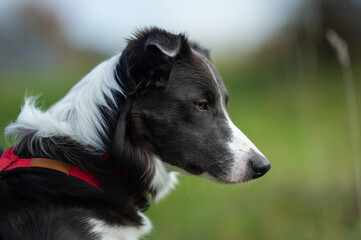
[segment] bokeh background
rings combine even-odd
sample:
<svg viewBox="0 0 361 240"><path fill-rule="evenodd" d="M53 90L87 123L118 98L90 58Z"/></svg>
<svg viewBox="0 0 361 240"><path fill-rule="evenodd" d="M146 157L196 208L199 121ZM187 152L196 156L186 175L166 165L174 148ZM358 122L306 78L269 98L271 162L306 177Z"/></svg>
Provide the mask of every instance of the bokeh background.
<svg viewBox="0 0 361 240"><path fill-rule="evenodd" d="M356 119L361 103L361 0L280 0L168 1L164 0L146 1L110 1L62 0L55 1L37 0L0 0L0 144L6 148L12 141L6 142L2 132L5 126L16 119L25 93L41 94L40 104L48 106L60 99L72 86L101 61L122 50L126 43L125 38L130 36L137 28L154 25L175 32L186 32L190 38L211 49L212 57L231 95L228 109L234 122L259 148L269 159L272 165L270 172L259 180L244 184L223 186L195 177L181 177L177 189L159 203L154 205L145 213L151 218L155 228L147 239L305 239L361 239L360 218L357 208L361 205L357 197L360 160L355 154L361 146L351 140L361 136L354 124L350 126L350 117ZM355 83L350 92L345 89L345 78L333 50L325 39L325 30L332 28L348 43L351 59L351 69ZM348 99L353 90L356 94L357 106L349 109Z"/></svg>

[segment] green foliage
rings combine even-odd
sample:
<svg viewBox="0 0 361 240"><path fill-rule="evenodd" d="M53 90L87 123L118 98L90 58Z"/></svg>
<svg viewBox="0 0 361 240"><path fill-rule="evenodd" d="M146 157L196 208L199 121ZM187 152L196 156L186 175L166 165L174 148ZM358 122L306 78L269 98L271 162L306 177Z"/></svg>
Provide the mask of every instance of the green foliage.
<svg viewBox="0 0 361 240"><path fill-rule="evenodd" d="M228 108L231 116L235 123L259 148L268 158L272 165L271 171L263 177L251 183L232 185L218 185L209 181L195 177L180 177L180 182L176 190L158 204L154 204L146 214L150 217L155 227L148 239L271 239L360 239L354 183L354 168L351 156L351 150L343 82L340 72L337 67L321 67L305 73L288 67L283 69L266 66L250 66L238 68L220 67L220 71L231 95ZM2 84L0 98L0 126L2 131L7 124L16 118L26 89L36 89L36 93L44 93L39 102L48 106L65 94L78 79L87 72L85 67L77 68L61 67L46 71L25 71L21 73L2 76ZM360 79L360 72L355 72L355 79ZM7 146L1 137L1 144ZM357 93L361 92L359 85Z"/></svg>

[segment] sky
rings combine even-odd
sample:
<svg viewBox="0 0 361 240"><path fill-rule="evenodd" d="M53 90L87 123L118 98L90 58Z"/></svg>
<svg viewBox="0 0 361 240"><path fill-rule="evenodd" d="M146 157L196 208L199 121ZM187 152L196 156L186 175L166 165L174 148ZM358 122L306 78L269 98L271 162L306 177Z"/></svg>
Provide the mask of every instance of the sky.
<svg viewBox="0 0 361 240"><path fill-rule="evenodd" d="M143 1L137 0L130 1L114 0L34 0L30 1L24 0L0 0L0 26L10 28L12 19L16 18L16 9L20 6L29 2L52 12L60 21L62 29L70 43L81 48L90 48L105 53L113 53L122 49L125 43L125 38L130 36L138 28L146 26L158 26L174 32L185 32L191 39L200 43L205 47L222 51L235 48L239 51L252 51L271 38L285 25L300 13L300 6L307 0L225 0L221 1L209 0L184 0L180 1L162 0Z"/></svg>

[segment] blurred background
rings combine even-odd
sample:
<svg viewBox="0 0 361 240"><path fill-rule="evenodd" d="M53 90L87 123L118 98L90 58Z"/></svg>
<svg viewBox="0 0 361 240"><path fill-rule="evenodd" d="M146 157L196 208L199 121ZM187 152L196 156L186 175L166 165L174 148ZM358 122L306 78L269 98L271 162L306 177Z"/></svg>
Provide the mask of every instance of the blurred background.
<svg viewBox="0 0 361 240"><path fill-rule="evenodd" d="M186 32L190 38L211 49L211 55L231 95L228 108L233 121L258 147L270 160L273 168L264 177L250 183L235 185L220 185L195 177L181 177L178 187L164 200L154 205L145 213L151 218L155 228L147 239L326 239L361 239L360 219L358 208L361 204L357 197L360 184L356 176L359 171L360 159L355 155L360 147L357 142L360 133L356 126L360 124L356 117L361 105L361 0L253 0L196 1L186 0L176 2L163 0L147 1L110 1L62 0L55 1L37 0L0 0L0 145L7 147L11 143L4 141L3 132L5 126L16 119L25 93L41 93L40 104L49 106L65 95L72 86L101 61L122 50L126 43L125 38L131 36L137 28L154 25L175 32ZM325 38L325 30L332 28L348 43L351 60L351 70L356 84L347 91L345 87L345 76L332 48ZM350 108L348 100L354 92L358 106ZM355 120L350 126L350 117Z"/></svg>

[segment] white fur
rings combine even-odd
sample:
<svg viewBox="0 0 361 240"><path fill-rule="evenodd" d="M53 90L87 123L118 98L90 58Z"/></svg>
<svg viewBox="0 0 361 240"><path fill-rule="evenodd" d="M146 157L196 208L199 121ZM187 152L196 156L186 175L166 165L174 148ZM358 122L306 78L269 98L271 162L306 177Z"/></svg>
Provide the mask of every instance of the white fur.
<svg viewBox="0 0 361 240"><path fill-rule="evenodd" d="M249 159L253 156L251 155L255 153L263 155L257 148L246 136L246 135L237 128L230 119L227 114L227 121L229 126L232 131L232 138L229 144L229 148L230 148L234 156L235 161L232 168L229 180L231 182L239 182L248 180L246 174Z"/></svg>
<svg viewBox="0 0 361 240"><path fill-rule="evenodd" d="M168 50L164 49L161 45L157 45L157 49L158 47L164 54L169 56L170 57L174 57L178 54L179 50L179 49L172 50Z"/></svg>
<svg viewBox="0 0 361 240"><path fill-rule="evenodd" d="M164 197L168 194L170 190L174 188L177 182L177 173L168 171L168 170L163 162L157 157L153 157L153 161L155 165L156 169L155 174L150 185L150 189L157 190L157 194L155 200L156 201L158 201Z"/></svg>
<svg viewBox="0 0 361 240"><path fill-rule="evenodd" d="M152 228L152 224L146 216L141 213L138 214L142 217L142 226L138 227L126 227L119 225L111 225L107 224L103 221L98 219L91 218L87 221L91 228L91 233L98 235L100 240L137 240L143 236L149 233Z"/></svg>
<svg viewBox="0 0 361 240"><path fill-rule="evenodd" d="M8 126L5 131L6 135L17 135L21 132L32 131L36 132L34 138L41 137L66 136L86 145L98 150L106 150L101 137L105 137L106 127L98 107L101 106L110 109L106 102L105 96L109 97L113 104L116 104L114 99L112 98L111 91L119 92L126 97L121 88L114 78L115 67L119 60L120 54L119 54L100 64L95 68L72 88L65 97L55 104L47 111L44 112L35 106L35 102L34 98L27 98L16 121Z"/></svg>

